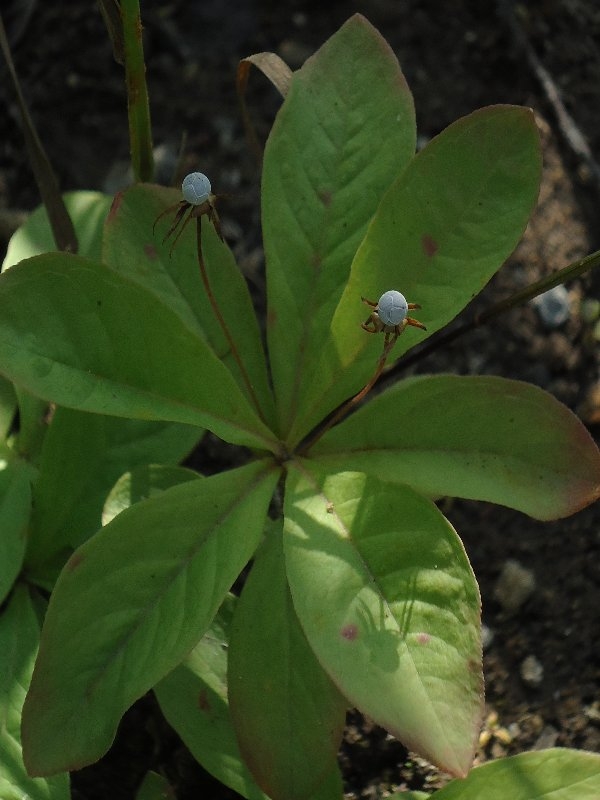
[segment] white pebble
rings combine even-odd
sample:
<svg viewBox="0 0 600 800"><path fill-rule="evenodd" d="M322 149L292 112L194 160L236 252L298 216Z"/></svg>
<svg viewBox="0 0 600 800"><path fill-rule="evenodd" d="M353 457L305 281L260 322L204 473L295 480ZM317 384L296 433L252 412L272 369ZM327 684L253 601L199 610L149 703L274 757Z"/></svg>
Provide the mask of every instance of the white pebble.
<svg viewBox="0 0 600 800"><path fill-rule="evenodd" d="M532 302L545 325L549 328L556 328L563 324L569 317L570 313L569 296L566 287L561 284L534 298Z"/></svg>
<svg viewBox="0 0 600 800"><path fill-rule="evenodd" d="M521 664L520 668L520 672L523 682L530 686L537 687L542 683L544 674L543 666L542 665L535 656L531 655L525 658Z"/></svg>
<svg viewBox="0 0 600 800"><path fill-rule="evenodd" d="M512 613L517 611L535 590L535 578L533 573L515 560L509 559L505 563L499 576L494 591L494 596L505 612Z"/></svg>

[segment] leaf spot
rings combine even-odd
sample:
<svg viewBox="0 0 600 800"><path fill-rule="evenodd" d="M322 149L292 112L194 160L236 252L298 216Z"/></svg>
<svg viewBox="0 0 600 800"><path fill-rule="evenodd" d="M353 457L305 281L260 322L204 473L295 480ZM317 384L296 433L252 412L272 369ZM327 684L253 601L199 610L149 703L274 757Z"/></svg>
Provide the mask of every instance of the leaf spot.
<svg viewBox="0 0 600 800"><path fill-rule="evenodd" d="M417 644L418 643L422 645L425 645L429 643L431 639L430 635L424 632L421 632L416 635Z"/></svg>
<svg viewBox="0 0 600 800"><path fill-rule="evenodd" d="M146 256L149 260L156 260L157 256L157 250L153 244L148 243L144 245L144 252Z"/></svg>
<svg viewBox="0 0 600 800"><path fill-rule="evenodd" d="M207 693L205 689L202 689L198 696L198 706L202 712L209 712L211 708Z"/></svg>
<svg viewBox="0 0 600 800"><path fill-rule="evenodd" d="M439 249L439 244L433 237L428 234L424 234L421 238L422 247L424 252L427 257L431 258L436 254Z"/></svg>
<svg viewBox="0 0 600 800"><path fill-rule="evenodd" d="M78 568L84 559L84 556L79 553L74 553L68 561L66 565L66 569L71 572Z"/></svg>
<svg viewBox="0 0 600 800"><path fill-rule="evenodd" d="M356 639L358 635L358 626L353 623L347 625L342 628L341 633L341 637L349 641L352 641Z"/></svg>
<svg viewBox="0 0 600 800"><path fill-rule="evenodd" d="M325 207L330 207L332 200L332 192L329 190L322 190L318 192L318 196L320 200Z"/></svg>

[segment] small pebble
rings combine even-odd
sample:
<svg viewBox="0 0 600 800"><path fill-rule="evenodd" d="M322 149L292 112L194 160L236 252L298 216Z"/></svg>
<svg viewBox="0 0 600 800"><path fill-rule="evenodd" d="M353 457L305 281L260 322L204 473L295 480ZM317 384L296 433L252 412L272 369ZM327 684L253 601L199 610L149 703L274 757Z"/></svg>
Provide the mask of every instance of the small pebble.
<svg viewBox="0 0 600 800"><path fill-rule="evenodd" d="M536 297L531 301L545 325L549 328L556 328L563 324L568 319L570 314L569 297L567 289L561 284Z"/></svg>
<svg viewBox="0 0 600 800"><path fill-rule="evenodd" d="M520 672L523 682L532 687L537 687L543 682L543 666L533 654L525 658L521 664Z"/></svg>
<svg viewBox="0 0 600 800"><path fill-rule="evenodd" d="M515 560L509 559L505 563L499 576L494 591L494 597L506 612L515 613L531 595L535 588L535 578L533 572L527 569Z"/></svg>
<svg viewBox="0 0 600 800"><path fill-rule="evenodd" d="M558 739L558 730L551 725L546 725L533 746L532 750L544 750L555 746Z"/></svg>

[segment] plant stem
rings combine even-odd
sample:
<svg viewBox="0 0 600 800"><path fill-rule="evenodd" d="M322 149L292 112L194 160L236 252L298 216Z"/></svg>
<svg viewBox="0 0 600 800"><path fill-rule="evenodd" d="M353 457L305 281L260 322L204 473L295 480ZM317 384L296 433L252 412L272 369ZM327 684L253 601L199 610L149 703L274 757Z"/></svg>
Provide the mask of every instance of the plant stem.
<svg viewBox="0 0 600 800"><path fill-rule="evenodd" d="M31 167L45 207L55 243L58 250L77 253L78 243L74 227L61 194L59 184L28 110L14 65L2 18L0 14L0 48L6 62L10 79L13 85L19 111L23 133Z"/></svg>
<svg viewBox="0 0 600 800"><path fill-rule="evenodd" d="M449 331L424 344L419 350L405 357L386 373L385 378L386 382L394 379L400 372L417 363L435 351L451 343L461 336L489 322L506 311L526 303L535 297L567 281L571 280L600 265L600 250L595 252L551 274L498 302Z"/></svg>
<svg viewBox="0 0 600 800"><path fill-rule="evenodd" d="M133 172L136 181L150 182L153 178L154 167L151 126L142 39L142 27L138 0L122 0L120 7L123 32L123 45L128 103L130 146Z"/></svg>
<svg viewBox="0 0 600 800"><path fill-rule="evenodd" d="M312 446L332 427L344 418L356 405L362 401L371 390L381 375L388 357L398 337L395 335L391 338L385 340L383 352L378 361L375 371L370 379L360 392L351 398L338 408L325 423L298 451L300 455L305 455Z"/></svg>
<svg viewBox="0 0 600 800"><path fill-rule="evenodd" d="M201 277L206 293L216 318L228 343L232 355L238 367L245 386L257 412L262 421L266 423L261 407L234 340L225 321L211 287L203 255L202 246L202 232L201 228L202 218L200 215L196 220L197 254Z"/></svg>

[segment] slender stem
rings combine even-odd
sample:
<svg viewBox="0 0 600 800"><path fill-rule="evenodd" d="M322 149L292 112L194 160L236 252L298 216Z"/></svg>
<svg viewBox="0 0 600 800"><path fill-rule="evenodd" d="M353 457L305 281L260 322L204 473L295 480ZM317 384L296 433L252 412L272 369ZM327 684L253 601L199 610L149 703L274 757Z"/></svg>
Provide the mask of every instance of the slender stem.
<svg viewBox="0 0 600 800"><path fill-rule="evenodd" d="M390 338L386 335L383 352L378 361L375 371L370 379L360 392L351 398L345 403L338 408L326 422L298 451L300 455L305 455L312 446L332 427L339 422L357 405L362 401L371 390L381 375L388 357L398 337L394 335Z"/></svg>
<svg viewBox="0 0 600 800"><path fill-rule="evenodd" d="M394 379L400 372L417 363L435 351L451 343L461 336L489 322L506 311L526 303L535 297L559 285L575 278L596 267L600 266L600 250L595 252L551 274L498 302L452 329L433 339L428 340L419 350L406 356L387 372L385 376L386 383Z"/></svg>
<svg viewBox="0 0 600 800"><path fill-rule="evenodd" d="M197 254L201 277L208 298L216 318L228 343L232 355L237 364L244 383L258 414L262 421L266 423L260 404L236 345L225 320L221 312L211 287L202 250L202 233L201 228L202 218L200 215L196 220L197 250Z"/></svg>
<svg viewBox="0 0 600 800"><path fill-rule="evenodd" d="M44 204L56 246L58 250L76 253L78 248L78 242L74 227L61 194L58 181L30 115L21 88L15 68L1 15L0 16L0 50L4 57L15 94L21 120L21 124L30 164Z"/></svg>
<svg viewBox="0 0 600 800"><path fill-rule="evenodd" d="M122 0L120 7L123 31L123 44L128 102L130 146L133 171L136 181L152 182L154 169L150 115L145 70L139 0Z"/></svg>

